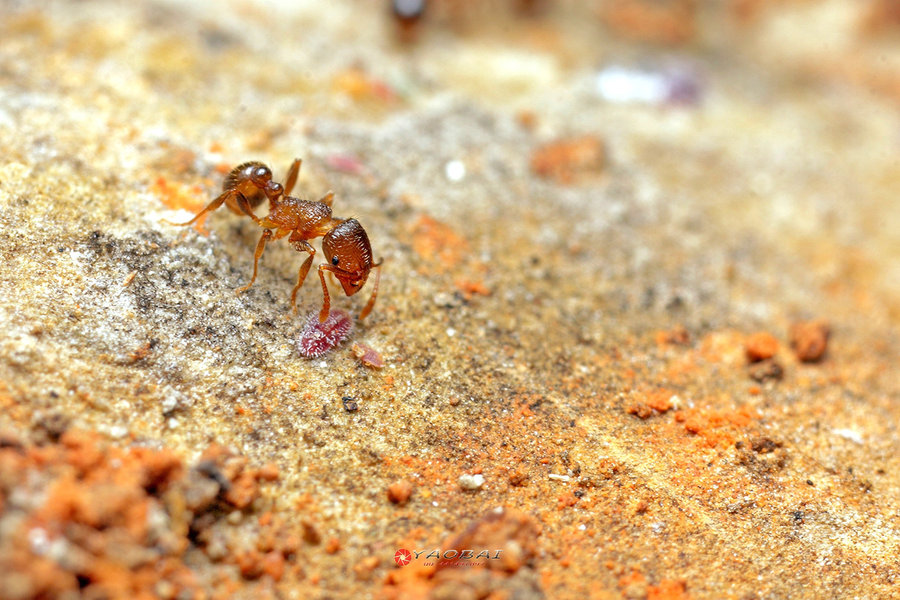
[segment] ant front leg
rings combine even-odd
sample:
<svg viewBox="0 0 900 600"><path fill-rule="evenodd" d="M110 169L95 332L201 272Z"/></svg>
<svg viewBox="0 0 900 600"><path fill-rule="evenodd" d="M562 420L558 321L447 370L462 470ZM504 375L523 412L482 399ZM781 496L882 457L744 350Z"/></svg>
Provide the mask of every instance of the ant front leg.
<svg viewBox="0 0 900 600"><path fill-rule="evenodd" d="M235 192L236 196L236 203L239 208L257 224L260 225L260 219L253 213L252 208L248 200L240 191Z"/></svg>
<svg viewBox="0 0 900 600"><path fill-rule="evenodd" d="M254 263L252 277L248 284L236 290L236 293L242 293L251 287L257 277L258 265L259 260L264 251L267 242L273 235L273 230L265 229L258 242L254 255Z"/></svg>
<svg viewBox="0 0 900 600"><path fill-rule="evenodd" d="M175 223L165 219L161 220L164 223L175 226L187 226L192 225L207 213L215 210L220 207L233 192L234 191L230 190L223 193L216 198L211 202L190 220L183 223Z"/></svg>
<svg viewBox="0 0 900 600"><path fill-rule="evenodd" d="M325 271L335 271L330 265L323 264L318 267L318 271L324 295L322 308L319 315L319 319L320 323L326 321L330 312L330 296L324 274Z"/></svg>
<svg viewBox="0 0 900 600"><path fill-rule="evenodd" d="M298 280L291 294L291 305L294 313L297 313L296 299L298 292L302 285L307 275L316 252L313 246L309 244L306 240L292 240L295 249L299 251L304 251L309 253L308 257L301 266L298 273Z"/></svg>
<svg viewBox="0 0 900 600"><path fill-rule="evenodd" d="M381 268L383 260L372 266L373 269L378 269L375 280L371 297L359 315L359 320L361 321L369 315L373 307L377 297L378 290L381 274Z"/></svg>
<svg viewBox="0 0 900 600"><path fill-rule="evenodd" d="M302 161L301 159L295 159L288 171L284 186L284 195L289 195L291 192L297 180Z"/></svg>

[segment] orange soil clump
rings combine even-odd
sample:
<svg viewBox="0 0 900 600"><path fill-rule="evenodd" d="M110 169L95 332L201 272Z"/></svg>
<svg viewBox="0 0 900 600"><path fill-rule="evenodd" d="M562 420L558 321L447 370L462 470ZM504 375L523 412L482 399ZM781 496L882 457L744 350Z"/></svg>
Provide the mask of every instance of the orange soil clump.
<svg viewBox="0 0 900 600"><path fill-rule="evenodd" d="M606 163L606 153L603 142L594 136L584 136L555 142L539 147L531 156L531 168L534 173L542 177L554 180L563 184L571 184L577 176L601 172Z"/></svg>
<svg viewBox="0 0 900 600"><path fill-rule="evenodd" d="M817 320L806 322L799 322L792 325L790 329L790 335L791 345L798 359L804 362L815 362L821 360L826 353L830 329L829 325L824 320Z"/></svg>
<svg viewBox="0 0 900 600"><path fill-rule="evenodd" d="M745 350L748 361L753 362L759 362L773 357L778 352L778 341L773 335L767 332L758 332L749 336L745 343Z"/></svg>
<svg viewBox="0 0 900 600"><path fill-rule="evenodd" d="M683 44L690 41L696 36L697 28L696 3L692 0L671 0L661 1L635 0L619 0L605 3L600 10L600 15L603 22L618 33L635 40L672 45Z"/></svg>
<svg viewBox="0 0 900 600"><path fill-rule="evenodd" d="M733 410L699 409L688 409L675 414L675 420L682 423L686 432L699 436L709 447L724 446L732 446L736 439L743 435L743 431L757 418L755 411L748 407L740 407Z"/></svg>
<svg viewBox="0 0 900 600"><path fill-rule="evenodd" d="M214 445L192 469L169 450L109 445L97 433L69 430L41 445L31 445L7 435L0 446L0 528L8 534L0 538L0 589L7 600L45 598L80 593L86 597L121 598L154 598L160 595L194 597L209 589L196 569L198 559L186 560L188 553L206 553L206 561L237 564L243 577L251 578L266 575L277 581L297 550L297 542L278 522L259 528L256 547L242 554L229 553L228 531L222 530L224 514L249 506L260 497L259 482L278 478L278 471L270 466L259 469L247 468L246 460Z"/></svg>
<svg viewBox="0 0 900 600"><path fill-rule="evenodd" d="M467 241L447 225L436 220L426 215L421 215L413 226L412 231L412 246L414 251L424 260L430 263L437 263L444 271L458 265L467 250Z"/></svg>
<svg viewBox="0 0 900 600"><path fill-rule="evenodd" d="M646 419L657 414L662 414L673 408L672 398L674 394L670 391L665 389L657 389L649 392L643 395L641 399L628 406L625 411L629 414L632 414L642 419Z"/></svg>
<svg viewBox="0 0 900 600"><path fill-rule="evenodd" d="M207 200L204 196L204 191L199 185L188 186L167 180L165 177L159 176L152 186L152 192L168 207L175 210L186 210L197 214L204 206ZM208 235L208 230L203 226L209 215L205 215L192 225L201 235Z"/></svg>

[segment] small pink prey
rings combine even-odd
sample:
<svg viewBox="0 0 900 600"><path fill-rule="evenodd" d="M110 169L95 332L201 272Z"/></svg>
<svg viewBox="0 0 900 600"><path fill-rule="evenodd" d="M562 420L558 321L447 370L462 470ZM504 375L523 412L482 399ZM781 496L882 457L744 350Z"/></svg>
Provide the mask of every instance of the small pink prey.
<svg viewBox="0 0 900 600"><path fill-rule="evenodd" d="M346 339L352 331L353 325L351 315L344 310L332 309L324 322L319 322L318 313L311 313L299 337L297 345L299 353L304 357L313 358L324 355Z"/></svg>

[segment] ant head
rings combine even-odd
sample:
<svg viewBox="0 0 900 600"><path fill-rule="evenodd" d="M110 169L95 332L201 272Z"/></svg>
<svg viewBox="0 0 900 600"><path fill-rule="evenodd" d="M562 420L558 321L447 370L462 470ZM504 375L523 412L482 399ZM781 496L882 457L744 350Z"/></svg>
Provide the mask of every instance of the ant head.
<svg viewBox="0 0 900 600"><path fill-rule="evenodd" d="M267 166L260 164L252 166L249 175L250 179L253 183L255 185L261 189L265 189L270 181L271 183L272 175L271 171Z"/></svg>
<svg viewBox="0 0 900 600"><path fill-rule="evenodd" d="M367 234L359 222L354 219L348 219L337 225L323 237L322 247L326 260L332 267L331 271L340 282L346 295L351 296L362 288L373 265L371 247Z"/></svg>

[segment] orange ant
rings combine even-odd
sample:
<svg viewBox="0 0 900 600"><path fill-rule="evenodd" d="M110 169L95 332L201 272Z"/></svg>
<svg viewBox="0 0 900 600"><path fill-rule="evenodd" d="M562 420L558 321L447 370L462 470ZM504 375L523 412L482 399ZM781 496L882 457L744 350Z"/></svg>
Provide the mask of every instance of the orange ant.
<svg viewBox="0 0 900 600"><path fill-rule="evenodd" d="M319 322L327 321L330 311L330 297L324 274L327 270L337 278L347 296L352 296L364 286L371 270L378 268L372 295L358 317L362 320L372 311L377 295L382 261L374 262L370 242L362 225L355 219L333 218L331 205L335 194L329 190L318 202L288 196L296 183L302 161L296 158L290 167L284 186L272 180L271 170L263 163L256 161L244 163L234 168L225 179L223 192L188 222L170 224L183 226L191 225L203 215L216 209L224 203L235 213L248 216L264 230L255 249L253 272L250 282L236 291L240 293L250 288L257 277L258 263L269 240L282 238L290 234L289 241L297 251L310 253L299 269L297 283L291 292L291 306L297 311L296 296L307 275L316 252L308 240L323 236L322 247L327 263L319 266L318 271L324 295L323 306L319 314ZM269 214L260 220L252 211L265 199L269 199Z"/></svg>

